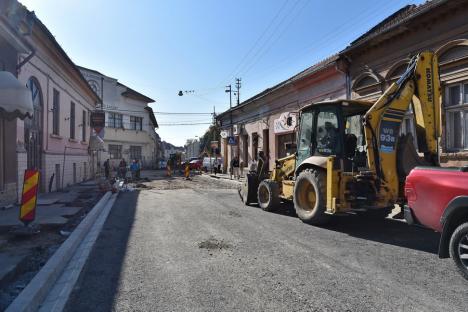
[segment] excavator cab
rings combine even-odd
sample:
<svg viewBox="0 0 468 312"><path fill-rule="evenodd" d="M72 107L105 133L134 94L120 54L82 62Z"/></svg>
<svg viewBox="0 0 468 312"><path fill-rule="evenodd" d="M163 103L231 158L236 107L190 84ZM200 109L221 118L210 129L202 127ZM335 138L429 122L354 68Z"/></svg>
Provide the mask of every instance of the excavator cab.
<svg viewBox="0 0 468 312"><path fill-rule="evenodd" d="M363 123L363 116L372 105L371 102L351 100L339 100L337 101L316 103L302 109L300 119L300 127L297 145L298 146L296 164L296 171L301 171L303 167L316 166L326 169L326 162L329 157L333 157L336 161L336 166L339 166L341 170L350 171L366 166L365 153L365 145Z"/></svg>

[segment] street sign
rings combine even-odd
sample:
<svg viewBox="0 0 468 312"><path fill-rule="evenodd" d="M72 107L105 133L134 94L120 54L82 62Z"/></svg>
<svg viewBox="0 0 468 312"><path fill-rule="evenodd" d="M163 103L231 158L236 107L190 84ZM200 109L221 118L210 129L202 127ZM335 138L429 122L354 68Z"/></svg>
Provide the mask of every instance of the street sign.
<svg viewBox="0 0 468 312"><path fill-rule="evenodd" d="M34 221L36 208L38 187L39 179L39 170L29 170L25 170L23 186L21 206L19 219L26 225L31 222Z"/></svg>
<svg viewBox="0 0 468 312"><path fill-rule="evenodd" d="M235 136L229 136L227 139L227 144L230 145L237 145L237 140Z"/></svg>
<svg viewBox="0 0 468 312"><path fill-rule="evenodd" d="M95 111L91 113L91 120L90 118L91 127L96 131L94 132L99 133L105 126L105 112L103 111Z"/></svg>

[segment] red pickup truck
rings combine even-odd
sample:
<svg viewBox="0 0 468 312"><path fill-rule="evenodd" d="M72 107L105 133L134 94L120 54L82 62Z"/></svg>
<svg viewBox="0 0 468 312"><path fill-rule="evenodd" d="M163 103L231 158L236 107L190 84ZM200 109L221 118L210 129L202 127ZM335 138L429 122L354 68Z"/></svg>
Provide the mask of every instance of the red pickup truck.
<svg viewBox="0 0 468 312"><path fill-rule="evenodd" d="M405 220L410 224L419 224L441 233L439 248L439 258L446 258L451 257L464 277L468 280L468 167L456 168L426 167L417 167L407 176L405 186L405 193L407 200L407 204L404 208Z"/></svg>

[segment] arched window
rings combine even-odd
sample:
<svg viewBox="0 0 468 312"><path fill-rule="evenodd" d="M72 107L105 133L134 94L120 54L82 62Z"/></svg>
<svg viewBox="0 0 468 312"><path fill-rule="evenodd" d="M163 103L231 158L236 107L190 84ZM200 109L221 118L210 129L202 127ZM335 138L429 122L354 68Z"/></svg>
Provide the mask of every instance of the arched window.
<svg viewBox="0 0 468 312"><path fill-rule="evenodd" d="M440 78L444 86L443 93L443 105L445 109L445 118L446 122L445 129L445 147L447 151L455 151L468 150L468 40L462 39L449 42L440 48L436 53L438 54L440 67Z"/></svg>
<svg viewBox="0 0 468 312"><path fill-rule="evenodd" d="M92 80L88 80L88 83L92 89L96 94L99 94L100 90L99 85L96 81L91 79Z"/></svg>
<svg viewBox="0 0 468 312"><path fill-rule="evenodd" d="M388 72L385 78L389 83L391 83L399 79L402 75L407 70L409 62L409 60L401 60L393 65L388 71Z"/></svg>
<svg viewBox="0 0 468 312"><path fill-rule="evenodd" d="M378 78L374 75L367 73L357 77L354 83L352 88L355 93L360 97L369 96L376 93L380 93L381 91L380 82Z"/></svg>
<svg viewBox="0 0 468 312"><path fill-rule="evenodd" d="M439 56L439 63L442 65L451 62L463 59L468 57L468 46L466 45L457 45L443 52L444 53Z"/></svg>

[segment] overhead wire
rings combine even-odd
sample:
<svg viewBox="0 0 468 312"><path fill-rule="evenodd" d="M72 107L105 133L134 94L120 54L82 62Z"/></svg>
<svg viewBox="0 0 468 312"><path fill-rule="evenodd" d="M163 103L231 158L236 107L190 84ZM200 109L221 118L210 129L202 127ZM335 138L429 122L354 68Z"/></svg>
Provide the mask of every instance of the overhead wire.
<svg viewBox="0 0 468 312"><path fill-rule="evenodd" d="M245 71L241 74L244 76L257 64L263 56L267 54L271 49L283 36L292 24L303 11L305 8L310 2L308 1L304 1L303 4L296 13L293 18L289 20L289 22L286 27L283 28L283 29L276 38L255 60L253 63L251 63L249 67L245 69ZM295 3L299 3L299 0L298 2Z"/></svg>
<svg viewBox="0 0 468 312"><path fill-rule="evenodd" d="M280 15L290 0L285 0L279 9L270 21L267 26L260 35L255 41L254 43L247 52L241 59L240 61L234 68L227 76L226 78L222 80L219 85L221 85L225 84L226 79L227 81L231 80L239 68L241 66L242 66L245 61L252 52L263 38Z"/></svg>
<svg viewBox="0 0 468 312"><path fill-rule="evenodd" d="M318 41L315 41L314 44L301 49L301 51L278 62L273 67L269 67L268 69L263 71L257 72L252 76L245 75L248 77L253 78L263 76L267 73L271 73L275 72L279 69L284 68L284 65L296 60L298 56L303 55L310 52L310 49L315 48L314 50L320 50L324 47L327 42L333 42L333 40L343 35L344 31L342 30L348 29L353 26L357 24L362 24L363 17L367 19L371 14L375 16L377 12L381 13L385 10L389 9L393 2L387 2L386 5L380 6L379 9L374 9L374 7L371 7L362 14L358 15L358 17L354 19L350 19L346 22L342 24L338 27L334 31L327 34Z"/></svg>
<svg viewBox="0 0 468 312"><path fill-rule="evenodd" d="M300 2L302 0L296 0L293 5L289 8L288 12L284 15L280 22L276 25L275 29L271 32L269 36L263 44L256 52L253 56L251 60L243 65L237 72L236 75L238 75L243 72L246 67L250 67L251 63L256 63L258 59L262 56L264 51L269 49L273 43L274 44L276 42L275 37L280 31L280 28L283 24L295 10L297 6ZM275 41L271 42L272 38ZM288 24L287 28L291 24ZM281 30L281 34L284 30L284 27L282 32Z"/></svg>

